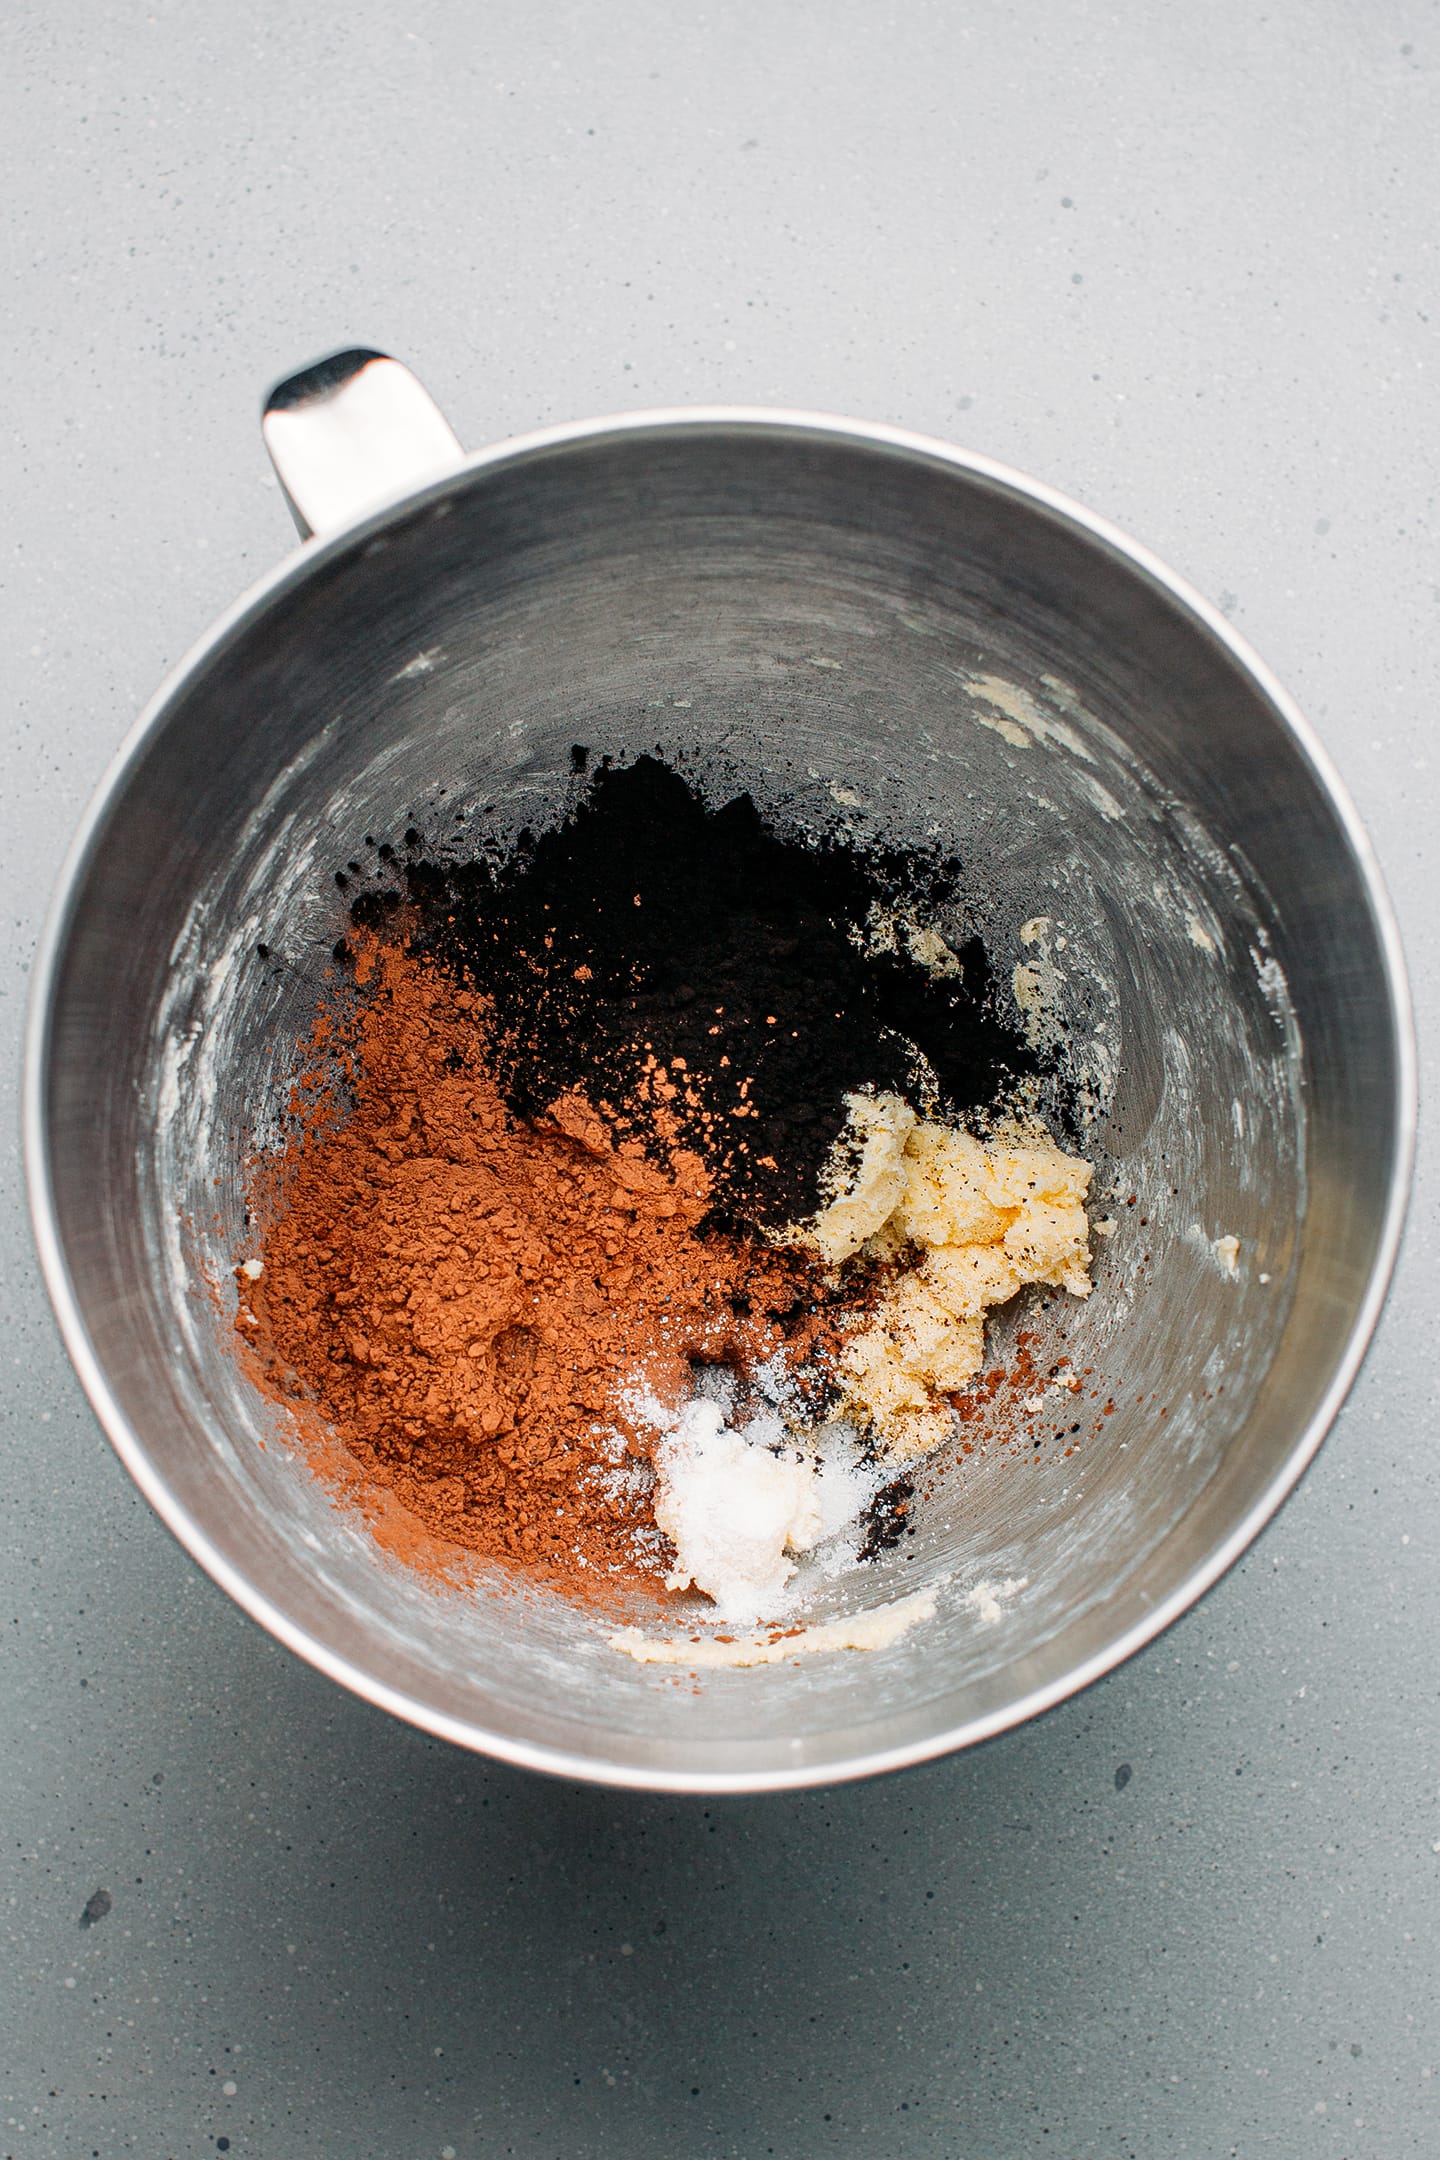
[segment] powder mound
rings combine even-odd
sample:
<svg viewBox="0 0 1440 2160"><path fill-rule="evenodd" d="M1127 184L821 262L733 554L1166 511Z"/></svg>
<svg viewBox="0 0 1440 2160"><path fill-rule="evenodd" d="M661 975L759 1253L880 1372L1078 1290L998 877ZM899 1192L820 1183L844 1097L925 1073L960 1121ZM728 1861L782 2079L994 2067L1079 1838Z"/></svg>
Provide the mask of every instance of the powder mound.
<svg viewBox="0 0 1440 2160"><path fill-rule="evenodd" d="M701 1397L686 1406L677 1425L658 1450L659 1485L654 1517L676 1549L676 1564L667 1577L667 1588L684 1589L693 1584L712 1599L721 1617L751 1622L776 1609L796 1566L790 1554L804 1551L819 1541L823 1527L811 1464L788 1440L779 1418L770 1420L771 1432L747 1435L728 1427L719 1404Z"/></svg>
<svg viewBox="0 0 1440 2160"><path fill-rule="evenodd" d="M814 1554L826 1574L885 1548L872 1540L868 1512L888 1474L851 1424L835 1419L816 1427L782 1358L756 1376L713 1371L700 1376L700 1391L675 1418L651 1398L637 1398L636 1411L656 1424L662 1436L655 1450L654 1520L674 1547L666 1587L701 1591L723 1620L748 1623L783 1611L800 1556Z"/></svg>
<svg viewBox="0 0 1440 2160"><path fill-rule="evenodd" d="M868 849L834 835L814 841L787 838L765 822L748 793L711 809L681 774L646 756L623 768L602 765L563 821L496 861L412 860L404 873L413 947L490 1002L495 1082L512 1115L532 1119L574 1094L660 1159L678 1139L707 1165L716 1219L775 1226L813 1212L847 1092L926 1090L951 1115L990 1105L1042 1068L1014 1014L1002 1009L979 937L952 946L919 928L919 910L935 913L959 892L959 865L935 852ZM395 890L360 894L351 909L361 926L393 922L401 894Z"/></svg>
<svg viewBox="0 0 1440 2160"><path fill-rule="evenodd" d="M840 1300L804 1256L697 1229L711 1202L706 1168L678 1148L661 1167L572 1097L533 1127L513 1119L491 1079L486 1013L434 965L393 946L360 952L357 969L367 996L348 1033L327 1018L319 1030L331 1068L345 1078L346 1106L317 1089L296 1097L303 1128L286 1153L251 1165L251 1198L263 1227L263 1267L237 1269L241 1332L254 1346L266 1385L318 1407L342 1439L360 1474L379 1481L439 1537L483 1555L524 1559L574 1596L660 1574L667 1558L651 1507L653 1430L626 1415L626 1387L640 1369L652 1394L678 1410L689 1397L696 1362L754 1370L783 1351L818 1400L840 1341Z"/></svg>

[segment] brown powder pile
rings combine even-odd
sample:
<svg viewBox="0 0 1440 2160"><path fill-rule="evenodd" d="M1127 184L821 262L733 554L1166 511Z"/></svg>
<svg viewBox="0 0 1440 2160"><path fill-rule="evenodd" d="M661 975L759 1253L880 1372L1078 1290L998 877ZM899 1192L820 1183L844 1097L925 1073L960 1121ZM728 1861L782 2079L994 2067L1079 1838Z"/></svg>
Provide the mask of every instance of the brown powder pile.
<svg viewBox="0 0 1440 2160"><path fill-rule="evenodd" d="M339 1436L361 1480L380 1485L439 1537L488 1557L520 1559L574 1596L662 1576L670 1554L652 1519L646 1437L627 1421L625 1394L638 1383L676 1409L692 1391L694 1361L752 1369L784 1347L818 1394L842 1336L858 1323L856 1289L826 1291L812 1257L698 1229L712 1197L704 1165L677 1149L661 1168L633 1140L618 1147L592 1110L572 1095L531 1126L510 1116L489 1073L485 1007L436 967L393 946L361 952L355 969L367 1000L337 1036L323 1019L315 1038L326 1068L342 1072L352 1106L340 1114L318 1069L296 1089L302 1136L282 1155L252 1165L251 1200L263 1232L263 1273L240 1269L240 1331L258 1355L267 1387L313 1405Z"/></svg>

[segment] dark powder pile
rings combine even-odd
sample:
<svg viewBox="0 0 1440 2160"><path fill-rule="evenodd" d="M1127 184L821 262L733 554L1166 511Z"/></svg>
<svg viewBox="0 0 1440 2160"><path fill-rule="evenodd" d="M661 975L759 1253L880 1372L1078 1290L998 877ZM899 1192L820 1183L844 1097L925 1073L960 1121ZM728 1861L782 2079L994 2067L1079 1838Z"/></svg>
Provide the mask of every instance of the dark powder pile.
<svg viewBox="0 0 1440 2160"><path fill-rule="evenodd" d="M821 1204L820 1173L844 1120L845 1093L866 1088L915 1095L917 1066L927 1064L939 1112L963 1115L1000 1101L1039 1064L1012 1017L1003 1014L980 938L956 946L954 972L936 978L903 950L869 950L858 936L874 904L930 919L959 889L959 864L934 852L864 849L842 836L806 843L768 827L748 793L711 809L682 776L653 757L622 768L603 764L564 821L495 861L410 860L400 889L369 889L353 901L352 916L366 930L406 924L411 948L488 1002L495 1083L512 1114L529 1121L570 1095L583 1098L615 1129L667 1154L678 1144L698 1154L711 1174L715 1223L773 1226L807 1216Z"/></svg>

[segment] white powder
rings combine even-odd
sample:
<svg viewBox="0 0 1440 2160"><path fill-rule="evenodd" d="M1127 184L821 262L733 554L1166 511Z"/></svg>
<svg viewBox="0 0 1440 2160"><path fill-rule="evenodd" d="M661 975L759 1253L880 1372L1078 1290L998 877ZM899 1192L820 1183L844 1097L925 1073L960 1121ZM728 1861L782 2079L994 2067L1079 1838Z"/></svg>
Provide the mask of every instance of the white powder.
<svg viewBox="0 0 1440 2160"><path fill-rule="evenodd" d="M739 1431L728 1427L720 1404L701 1398L687 1404L676 1426L656 1451L655 1521L676 1547L676 1562L666 1586L676 1591L693 1585L713 1600L719 1617L750 1622L775 1608L796 1568L789 1552L807 1550L823 1533L813 1461L785 1443L783 1424L767 1413Z"/></svg>
<svg viewBox="0 0 1440 2160"><path fill-rule="evenodd" d="M692 1586L713 1601L715 1617L747 1624L782 1614L799 1555L813 1555L806 1578L840 1572L856 1562L860 1520L874 1493L894 1473L863 1457L856 1429L839 1421L805 1433L790 1423L800 1409L782 1361L777 1358L749 1377L764 1407L747 1418L740 1417L733 1377L719 1370L703 1375L698 1393L676 1417L641 1392L629 1397L630 1415L654 1425L662 1435L654 1453L656 1524L675 1546L675 1563L666 1586L676 1590Z"/></svg>

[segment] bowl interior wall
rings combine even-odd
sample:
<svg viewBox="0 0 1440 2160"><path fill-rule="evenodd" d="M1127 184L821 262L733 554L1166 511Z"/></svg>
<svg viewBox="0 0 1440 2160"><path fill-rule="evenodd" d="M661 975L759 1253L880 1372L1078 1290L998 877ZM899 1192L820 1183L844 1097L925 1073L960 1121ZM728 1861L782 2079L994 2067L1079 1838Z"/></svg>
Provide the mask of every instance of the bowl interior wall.
<svg viewBox="0 0 1440 2160"><path fill-rule="evenodd" d="M1330 803L1269 701L1217 637L1133 565L1024 494L919 455L796 431L676 426L523 455L461 476L369 535L320 552L187 677L114 800L80 883L54 1005L46 1104L60 1239L90 1340L152 1469L216 1553L300 1632L435 1717L644 1775L781 1773L913 1745L1004 1708L1096 1656L1180 1587L1278 1477L1333 1375L1372 1268L1396 1146L1394 1023L1364 885ZM983 930L998 970L1040 968L1074 1079L1088 1097L1097 1237L1094 1296L1021 1307L993 1328L996 1357L1021 1323L1084 1377L1080 1397L1055 1394L1042 1448L991 1441L933 1485L912 1538L859 1577L817 1587L813 1618L938 1584L938 1614L889 1651L676 1683L613 1653L594 1619L494 1575L442 1592L385 1557L358 1516L336 1506L234 1357L232 1269L245 1244L243 1167L248 1149L274 1143L294 1048L327 985L345 905L332 876L363 844L419 823L431 845L547 821L565 801L575 742L597 754L680 753L713 796L747 786L775 818L953 846L967 866L966 926ZM964 1595L981 1579L1024 1582L993 1624ZM1233 1275L1216 1240L1239 1239Z"/></svg>

